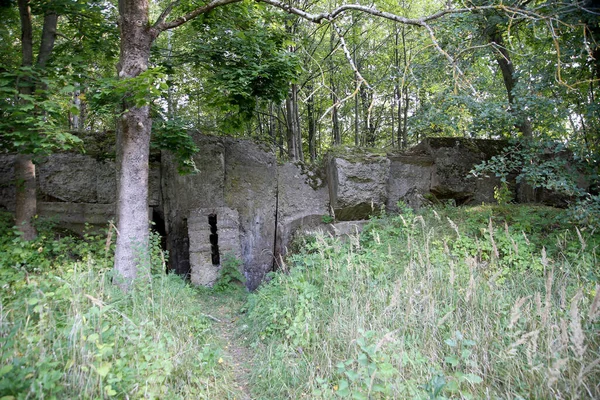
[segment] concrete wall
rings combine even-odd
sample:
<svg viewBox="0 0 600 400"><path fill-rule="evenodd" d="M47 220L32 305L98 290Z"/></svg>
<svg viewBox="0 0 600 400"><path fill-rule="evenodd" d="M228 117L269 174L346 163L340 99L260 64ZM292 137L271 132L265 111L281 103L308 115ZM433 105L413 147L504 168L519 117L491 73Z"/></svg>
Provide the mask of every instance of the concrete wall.
<svg viewBox="0 0 600 400"><path fill-rule="evenodd" d="M493 188L498 182L469 179L465 176L473 166L499 152L504 142L444 138L428 139L409 151L400 153L376 154L354 149L338 150L329 155L323 169L291 163L278 164L273 151L252 141L223 137L196 135L195 140L200 150L193 158L199 173L184 176L179 174L173 158L166 152L161 153L161 163L152 167L150 176L149 215L159 215L164 222L170 270L189 277L194 284L213 285L222 265L214 260L214 235L218 234L219 255L231 252L242 261L248 289L255 289L286 255L288 246L296 232L321 228L337 234L345 229L343 224L335 228L323 222L332 210L338 222L363 220L384 208L395 212L399 200L417 208L429 201L452 199L459 203L493 202ZM85 222L101 226L114 217L116 190L114 161L98 161L91 156L76 154L57 154L49 157L38 166L39 214L54 217L63 225L79 231ZM13 155L0 155L0 206L14 211L14 190ZM209 223L209 215L217 216L216 233Z"/></svg>

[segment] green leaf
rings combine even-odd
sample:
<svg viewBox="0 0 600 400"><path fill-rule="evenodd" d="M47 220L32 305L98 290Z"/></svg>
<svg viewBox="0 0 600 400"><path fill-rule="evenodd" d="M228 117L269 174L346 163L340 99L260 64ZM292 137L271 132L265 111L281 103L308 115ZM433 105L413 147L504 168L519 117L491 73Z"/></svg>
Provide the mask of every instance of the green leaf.
<svg viewBox="0 0 600 400"><path fill-rule="evenodd" d="M360 392L353 391L355 392L352 393L352 398L358 400L366 400L369 398L366 395Z"/></svg>
<svg viewBox="0 0 600 400"><path fill-rule="evenodd" d="M445 343L451 347L455 347L457 346L457 342L453 339L447 339L446 338Z"/></svg>
<svg viewBox="0 0 600 400"><path fill-rule="evenodd" d="M457 357L453 356L446 356L444 359L446 363L450 364L452 367L456 367L459 363L459 359Z"/></svg>
<svg viewBox="0 0 600 400"><path fill-rule="evenodd" d="M483 380L483 379L477 375L476 375L472 373L467 373L469 374L465 374L462 378L463 380L468 382L472 384L478 384L484 381Z"/></svg>
<svg viewBox="0 0 600 400"><path fill-rule="evenodd" d="M340 380L336 394L341 397L346 397L350 395L350 393L348 381L344 380Z"/></svg>
<svg viewBox="0 0 600 400"><path fill-rule="evenodd" d="M103 362L101 366L96 368L96 372L103 378L107 376L112 366L112 363L110 362Z"/></svg>
<svg viewBox="0 0 600 400"><path fill-rule="evenodd" d="M365 353L361 353L358 357L357 360L359 365L363 366L367 366L368 364L368 357Z"/></svg>
<svg viewBox="0 0 600 400"><path fill-rule="evenodd" d="M0 377L4 376L6 374L12 370L13 369L13 365L11 364L10 364L3 366L0 370Z"/></svg>

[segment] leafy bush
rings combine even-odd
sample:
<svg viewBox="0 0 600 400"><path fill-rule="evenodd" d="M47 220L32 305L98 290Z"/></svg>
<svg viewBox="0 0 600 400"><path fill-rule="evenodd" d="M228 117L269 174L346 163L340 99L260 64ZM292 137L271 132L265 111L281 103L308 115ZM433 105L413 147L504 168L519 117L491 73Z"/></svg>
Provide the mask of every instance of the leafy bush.
<svg viewBox="0 0 600 400"><path fill-rule="evenodd" d="M501 179L502 185L495 190L495 198L499 204L505 204L510 197L507 184L511 176L514 176L517 183L526 183L535 189L542 188L564 196L570 202L571 216L575 222L593 229L600 229L600 196L587 192L582 181L587 181L591 188L598 184L598 169L599 161L597 156L582 157L572 152L561 143L553 141L548 141L517 139L511 141L508 147L500 154L478 165L472 170L472 174L477 177L493 175Z"/></svg>
<svg viewBox="0 0 600 400"><path fill-rule="evenodd" d="M228 253L223 256L221 264L221 269L219 273L219 278L213 287L216 292L228 292L236 289L243 285L245 281L245 277L240 271L240 266L242 265L242 261L236 258L233 254Z"/></svg>

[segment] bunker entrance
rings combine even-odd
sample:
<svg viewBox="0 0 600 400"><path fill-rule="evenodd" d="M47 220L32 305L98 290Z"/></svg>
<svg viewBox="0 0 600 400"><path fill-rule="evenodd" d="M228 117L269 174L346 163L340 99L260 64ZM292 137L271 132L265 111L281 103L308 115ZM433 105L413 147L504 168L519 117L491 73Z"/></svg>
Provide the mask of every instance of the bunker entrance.
<svg viewBox="0 0 600 400"><path fill-rule="evenodd" d="M217 215L213 213L208 215L208 221L210 228L210 236L209 236L211 247L211 260L213 265L220 265L220 259L218 239Z"/></svg>

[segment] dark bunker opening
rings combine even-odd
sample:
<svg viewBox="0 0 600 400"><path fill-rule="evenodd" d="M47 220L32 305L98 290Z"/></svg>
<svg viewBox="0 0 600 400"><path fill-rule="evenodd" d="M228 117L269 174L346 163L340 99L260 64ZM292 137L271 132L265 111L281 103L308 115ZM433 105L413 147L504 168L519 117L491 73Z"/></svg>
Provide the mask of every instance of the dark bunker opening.
<svg viewBox="0 0 600 400"><path fill-rule="evenodd" d="M218 241L217 226L217 214L209 214L208 218L208 222L210 226L210 233L211 253L212 265L220 265L220 258Z"/></svg>

